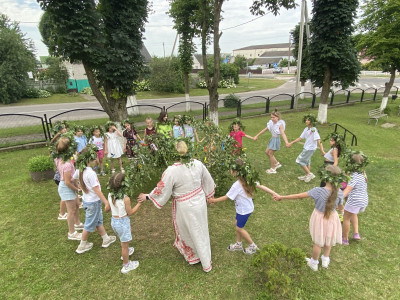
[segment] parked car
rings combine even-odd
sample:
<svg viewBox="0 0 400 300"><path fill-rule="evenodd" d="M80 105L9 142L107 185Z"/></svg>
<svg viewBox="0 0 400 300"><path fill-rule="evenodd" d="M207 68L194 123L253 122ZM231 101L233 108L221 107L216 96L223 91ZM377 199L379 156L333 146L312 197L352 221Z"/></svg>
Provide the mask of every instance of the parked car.
<svg viewBox="0 0 400 300"><path fill-rule="evenodd" d="M283 72L282 68L278 67L277 68L273 68L273 73L283 73Z"/></svg>

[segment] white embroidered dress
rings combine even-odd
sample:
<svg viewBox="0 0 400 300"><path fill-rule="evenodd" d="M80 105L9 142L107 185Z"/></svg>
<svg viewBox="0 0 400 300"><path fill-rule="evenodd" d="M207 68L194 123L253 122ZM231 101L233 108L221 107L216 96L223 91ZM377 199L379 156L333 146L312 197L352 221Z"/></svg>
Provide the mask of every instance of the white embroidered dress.
<svg viewBox="0 0 400 300"><path fill-rule="evenodd" d="M201 262L204 271L207 272L211 270L211 250L208 226L207 207L206 199L214 196L215 186L213 179L205 166L199 160L194 160L188 164L175 163L167 168L163 174L161 179L157 186L148 196L157 208L162 208L172 195L173 200L172 209L175 238L174 245L184 257L189 264L194 264Z"/></svg>

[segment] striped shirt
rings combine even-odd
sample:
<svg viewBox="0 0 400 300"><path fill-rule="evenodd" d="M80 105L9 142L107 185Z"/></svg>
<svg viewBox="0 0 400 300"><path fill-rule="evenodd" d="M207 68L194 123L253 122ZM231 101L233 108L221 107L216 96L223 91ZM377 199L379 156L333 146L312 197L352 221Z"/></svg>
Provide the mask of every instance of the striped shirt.
<svg viewBox="0 0 400 300"><path fill-rule="evenodd" d="M323 187L316 187L308 191L308 193L309 197L313 198L315 202L315 209L323 213L325 212L325 207L329 197L331 195L331 191ZM333 209L331 210L335 210L338 204L343 198L343 193L339 188L335 205Z"/></svg>
<svg viewBox="0 0 400 300"><path fill-rule="evenodd" d="M369 199L367 191L367 183L366 174L357 172L355 172L351 174L351 178L349 183L347 185L352 187L352 189L348 195L348 198L347 203L352 206L359 207L366 207L368 204Z"/></svg>

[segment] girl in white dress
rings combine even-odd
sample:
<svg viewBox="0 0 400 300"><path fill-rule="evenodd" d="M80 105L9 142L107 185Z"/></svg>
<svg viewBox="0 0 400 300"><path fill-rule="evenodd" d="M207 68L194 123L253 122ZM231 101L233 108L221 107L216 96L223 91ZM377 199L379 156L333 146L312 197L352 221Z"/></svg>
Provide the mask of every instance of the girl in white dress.
<svg viewBox="0 0 400 300"><path fill-rule="evenodd" d="M276 169L280 168L281 164L277 160L274 155L275 152L280 149L281 140L280 142L280 136L282 136L284 140L287 147L288 147L288 141L285 132L285 121L281 120L281 116L279 112L275 108L275 111L271 113L271 120L267 123L267 127L260 131L254 138L254 140L258 140L258 136L269 130L272 136L269 142L265 152L269 158L270 162L270 169L266 170L266 173L271 174L275 174L277 173Z"/></svg>
<svg viewBox="0 0 400 300"><path fill-rule="evenodd" d="M122 138L122 135L120 131L116 128L115 123L111 122L107 122L105 126L107 132L104 135L104 150L105 148L104 155L106 155L111 161L111 167L112 173L115 173L114 163L114 159L117 159L120 167L121 173L125 173L125 171L122 165L122 161L121 157L123 153L123 149L120 141L119 140L118 136Z"/></svg>

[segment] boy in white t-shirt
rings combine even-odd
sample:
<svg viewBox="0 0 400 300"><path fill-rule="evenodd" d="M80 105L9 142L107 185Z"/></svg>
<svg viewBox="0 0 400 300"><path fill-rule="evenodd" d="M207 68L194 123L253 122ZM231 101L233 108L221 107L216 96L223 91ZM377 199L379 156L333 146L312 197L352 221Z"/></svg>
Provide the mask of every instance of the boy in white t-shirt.
<svg viewBox="0 0 400 300"><path fill-rule="evenodd" d="M303 150L297 158L296 163L300 165L303 169L306 175L300 176L297 178L306 182L309 182L316 177L311 171L310 166L311 162L311 158L317 148L317 143L322 153L323 151L323 147L320 141L320 136L318 132L317 128L314 127L316 123L316 118L312 115L308 114L303 117L303 121L307 126L303 131L300 137L289 143L288 147L290 147L295 143L305 138L305 142Z"/></svg>
<svg viewBox="0 0 400 300"><path fill-rule="evenodd" d="M79 255L89 250L93 247L93 243L87 241L89 234L97 229L103 240L102 247L106 248L111 244L116 241L116 236L108 236L103 225L102 202L105 206L105 211L110 211L110 205L101 190L101 187L96 173L92 168L96 163L97 155L96 151L97 149L94 145L90 145L82 150L82 152L76 161L77 169L73 176L74 179L79 180L83 195L83 204L85 211L85 218L84 229L82 233L81 242L76 251Z"/></svg>

